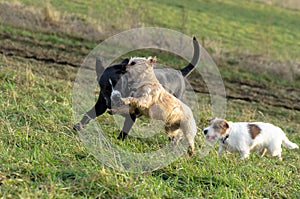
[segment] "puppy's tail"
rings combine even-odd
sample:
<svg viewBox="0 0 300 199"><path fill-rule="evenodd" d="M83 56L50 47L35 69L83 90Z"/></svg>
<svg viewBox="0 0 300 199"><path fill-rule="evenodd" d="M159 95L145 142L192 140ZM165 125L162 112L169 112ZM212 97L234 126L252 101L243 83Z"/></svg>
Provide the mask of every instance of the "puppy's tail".
<svg viewBox="0 0 300 199"><path fill-rule="evenodd" d="M196 38L197 37L193 37L193 42L194 52L192 60L186 67L180 70L180 71L184 77L188 75L195 67L198 63L200 56L200 47L198 42Z"/></svg>
<svg viewBox="0 0 300 199"><path fill-rule="evenodd" d="M287 135L284 135L283 140L283 146L287 147L285 148L294 149L299 148L298 145L290 141L286 136Z"/></svg>

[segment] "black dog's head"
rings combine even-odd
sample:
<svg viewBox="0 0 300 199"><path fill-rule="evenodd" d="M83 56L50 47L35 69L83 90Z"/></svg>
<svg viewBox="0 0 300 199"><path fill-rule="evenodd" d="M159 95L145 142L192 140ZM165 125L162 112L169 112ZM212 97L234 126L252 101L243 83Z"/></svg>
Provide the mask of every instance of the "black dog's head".
<svg viewBox="0 0 300 199"><path fill-rule="evenodd" d="M126 71L126 66L129 62L129 60L128 58L124 59L121 63L106 67L106 69L103 65L103 61L100 57L96 57L96 67L97 79L99 83L101 76L105 75L109 75L115 73L113 72L124 74Z"/></svg>
<svg viewBox="0 0 300 199"><path fill-rule="evenodd" d="M121 84L120 83L122 77L126 72L126 65L128 65L129 59L124 59L121 63L104 68L101 58L97 58L96 61L96 65L97 79L100 87L100 91L104 98L107 106L110 110L111 106L111 101L110 96L111 98L112 88L114 87L118 84L119 85L123 85Z"/></svg>

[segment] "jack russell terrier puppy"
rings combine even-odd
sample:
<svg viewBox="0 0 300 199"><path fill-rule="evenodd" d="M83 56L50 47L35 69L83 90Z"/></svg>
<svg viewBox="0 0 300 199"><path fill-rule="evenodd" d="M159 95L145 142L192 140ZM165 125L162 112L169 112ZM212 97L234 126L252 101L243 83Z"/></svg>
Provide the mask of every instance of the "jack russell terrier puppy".
<svg viewBox="0 0 300 199"><path fill-rule="evenodd" d="M238 152L242 159L249 157L250 151L259 151L262 157L267 151L273 157L277 156L282 161L281 153L282 151L281 144L287 148L292 149L299 148L297 144L293 143L289 140L285 134L282 129L272 124L260 122L227 122L226 120L218 118L214 118L209 120L209 126L204 129L203 132L206 136L206 140L210 142L220 141L220 145L218 153L221 154L222 150L227 150L231 152Z"/></svg>

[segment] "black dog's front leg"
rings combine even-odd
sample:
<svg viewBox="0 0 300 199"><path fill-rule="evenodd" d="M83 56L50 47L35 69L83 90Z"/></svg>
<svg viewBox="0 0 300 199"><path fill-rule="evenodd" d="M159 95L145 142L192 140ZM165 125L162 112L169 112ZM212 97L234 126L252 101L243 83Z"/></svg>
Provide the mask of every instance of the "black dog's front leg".
<svg viewBox="0 0 300 199"><path fill-rule="evenodd" d="M106 111L107 107L106 102L104 98L104 97L100 91L100 93L98 99L96 103L92 109L91 109L86 113L84 115L80 122L78 123L73 126L73 129L78 131L83 129L90 121L90 120L94 119L100 115L101 115Z"/></svg>
<svg viewBox="0 0 300 199"><path fill-rule="evenodd" d="M128 134L133 125L135 121L137 116L136 115L135 113L131 113L131 114L125 116L125 120L122 130L120 132L119 136L116 138L119 139L124 140Z"/></svg>

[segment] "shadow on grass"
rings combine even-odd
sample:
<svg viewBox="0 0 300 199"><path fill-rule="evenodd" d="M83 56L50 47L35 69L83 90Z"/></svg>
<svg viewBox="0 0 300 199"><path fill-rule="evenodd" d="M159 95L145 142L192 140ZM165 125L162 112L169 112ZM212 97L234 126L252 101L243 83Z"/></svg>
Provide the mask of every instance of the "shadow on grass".
<svg viewBox="0 0 300 199"><path fill-rule="evenodd" d="M205 176L201 177L199 176L195 176L185 175L187 176L179 175L174 173L168 172L154 171L152 174L152 176L160 178L165 181L170 182L174 182L176 181L179 186L178 187L178 188L183 189L189 188L191 184L197 184L204 187L210 186L214 187L223 186L229 187L229 184L226 182L216 177L209 177Z"/></svg>

